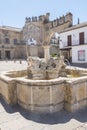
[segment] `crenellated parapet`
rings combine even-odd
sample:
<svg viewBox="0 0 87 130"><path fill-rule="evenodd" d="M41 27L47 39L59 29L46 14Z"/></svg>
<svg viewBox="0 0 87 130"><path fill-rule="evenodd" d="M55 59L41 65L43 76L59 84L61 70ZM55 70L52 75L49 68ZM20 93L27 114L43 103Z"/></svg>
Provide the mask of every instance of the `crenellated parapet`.
<svg viewBox="0 0 87 130"><path fill-rule="evenodd" d="M42 21L43 22L49 22L49 19L50 13L46 13L46 15L41 15L37 17L37 16L30 18L31 17L26 17L25 19L25 23L34 22Z"/></svg>
<svg viewBox="0 0 87 130"><path fill-rule="evenodd" d="M46 15L41 15L37 17L37 16L30 18L31 17L26 17L25 19L25 23L34 22L40 22L40 21L44 23L44 24L51 23L51 28L59 26L67 22L71 22L71 26L72 24L72 17L73 17L71 13L69 11L67 14L55 19L52 21L49 20L50 13L46 13Z"/></svg>
<svg viewBox="0 0 87 130"><path fill-rule="evenodd" d="M31 18L30 17L26 17L25 20L26 23L31 22Z"/></svg>
<svg viewBox="0 0 87 130"><path fill-rule="evenodd" d="M70 22L72 26L72 17L73 17L71 13L69 11L67 14L55 19L52 21L51 22L51 28L53 28L61 25L65 23Z"/></svg>

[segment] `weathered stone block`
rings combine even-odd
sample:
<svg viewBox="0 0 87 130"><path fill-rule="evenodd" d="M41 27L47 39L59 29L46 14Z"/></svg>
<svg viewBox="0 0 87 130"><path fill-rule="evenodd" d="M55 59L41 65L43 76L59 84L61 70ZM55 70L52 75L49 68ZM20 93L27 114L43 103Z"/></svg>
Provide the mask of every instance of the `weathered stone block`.
<svg viewBox="0 0 87 130"><path fill-rule="evenodd" d="M52 88L52 103L55 105L59 103L65 102L64 101L64 84L56 84L58 85L54 85Z"/></svg>
<svg viewBox="0 0 87 130"><path fill-rule="evenodd" d="M2 78L0 78L0 93L2 96L7 102L9 104L13 105L17 103L17 96L16 89L17 91L16 86L16 82L10 79L11 78L6 78L5 76Z"/></svg>
<svg viewBox="0 0 87 130"><path fill-rule="evenodd" d="M41 106L50 104L50 87L48 86L35 86L37 87L33 87L33 102L36 106L37 104Z"/></svg>
<svg viewBox="0 0 87 130"><path fill-rule="evenodd" d="M31 104L31 87L26 84L25 85L21 83L17 83L17 96L19 103L21 102L25 104Z"/></svg>

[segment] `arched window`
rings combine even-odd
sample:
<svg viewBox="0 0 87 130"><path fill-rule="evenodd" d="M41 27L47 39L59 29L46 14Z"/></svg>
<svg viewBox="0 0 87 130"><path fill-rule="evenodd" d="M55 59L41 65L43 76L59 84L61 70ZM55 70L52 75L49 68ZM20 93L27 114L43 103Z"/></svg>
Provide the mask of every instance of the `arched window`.
<svg viewBox="0 0 87 130"><path fill-rule="evenodd" d="M28 38L28 45L36 45L36 40L34 38L30 38L29 40Z"/></svg>

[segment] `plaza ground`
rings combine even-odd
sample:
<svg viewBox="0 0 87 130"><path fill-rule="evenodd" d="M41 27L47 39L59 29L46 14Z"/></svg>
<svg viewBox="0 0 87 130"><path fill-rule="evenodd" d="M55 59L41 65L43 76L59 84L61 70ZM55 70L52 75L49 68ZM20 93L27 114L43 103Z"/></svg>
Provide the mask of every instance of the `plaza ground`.
<svg viewBox="0 0 87 130"><path fill-rule="evenodd" d="M9 106L0 96L0 126L1 130L87 130L87 108L84 108L84 109L74 113L70 113L63 110L59 112L51 114L42 114L34 113L27 111L23 109L19 106L18 105L14 106ZM15 61L17 62L11 61L0 61L0 73L4 72L2 71L7 71L12 70L10 71L25 69L27 68L27 63L26 61L22 61L20 64L20 61Z"/></svg>
<svg viewBox="0 0 87 130"><path fill-rule="evenodd" d="M7 71L21 70L23 69L24 71L27 67L27 62L24 60L19 60L15 61L0 61L0 72Z"/></svg>

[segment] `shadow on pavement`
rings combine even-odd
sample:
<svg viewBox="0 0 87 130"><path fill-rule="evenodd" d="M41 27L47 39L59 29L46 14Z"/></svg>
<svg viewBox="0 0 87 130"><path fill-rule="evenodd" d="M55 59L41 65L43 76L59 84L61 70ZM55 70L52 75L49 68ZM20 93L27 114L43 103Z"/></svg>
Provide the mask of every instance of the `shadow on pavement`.
<svg viewBox="0 0 87 130"><path fill-rule="evenodd" d="M74 119L84 123L87 122L87 108L85 108L81 110L80 110L77 112L71 113L63 110L59 112L51 114L40 114L32 112L27 111L22 108L21 107L17 105L13 106L11 106L7 104L6 103L2 98L0 98L0 102L6 111L7 112L11 114L18 112L25 118L28 120L31 120L35 122L46 124L55 124L62 123L66 123L72 119Z"/></svg>

